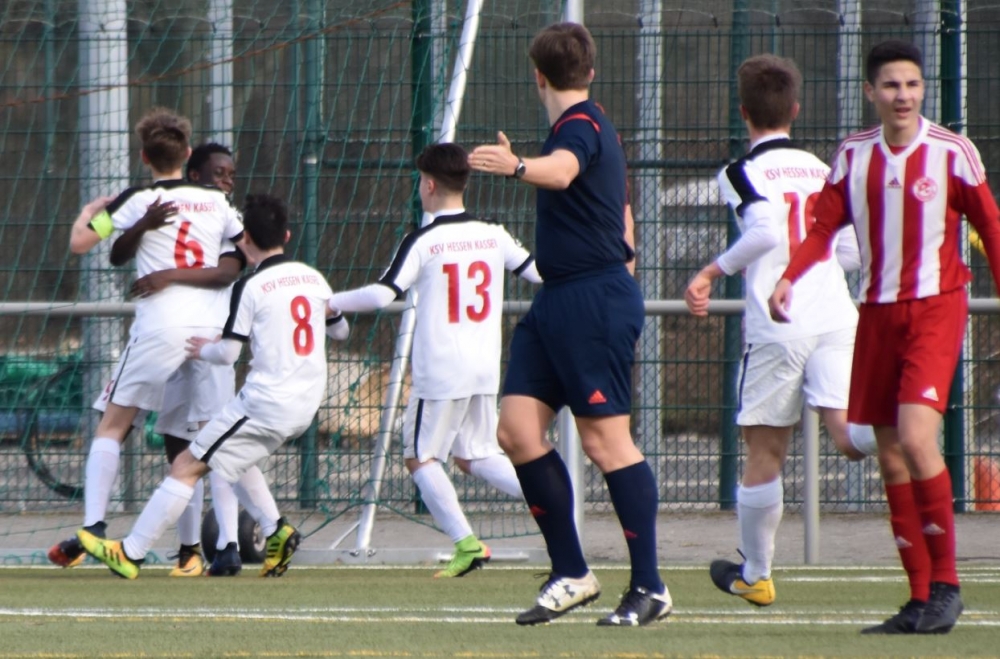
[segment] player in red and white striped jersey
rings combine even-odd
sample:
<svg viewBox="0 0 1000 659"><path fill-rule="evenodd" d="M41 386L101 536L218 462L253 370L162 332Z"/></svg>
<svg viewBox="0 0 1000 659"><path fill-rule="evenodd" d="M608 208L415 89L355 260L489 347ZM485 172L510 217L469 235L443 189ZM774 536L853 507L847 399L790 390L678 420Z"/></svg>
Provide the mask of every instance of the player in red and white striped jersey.
<svg viewBox="0 0 1000 659"><path fill-rule="evenodd" d="M955 537L951 482L937 443L940 423L960 353L967 317L967 285L971 276L960 255L960 219L963 214L980 234L995 282L1000 283L1000 213L988 187L979 153L970 141L928 121L919 114L924 93L921 52L910 43L889 40L873 48L868 57L865 92L881 119L880 126L846 138L837 154L830 177L815 207L817 224L790 263L769 300L774 318L785 318L792 303L792 284L825 253L837 229L853 223L859 239L863 277L862 300L855 349L848 414L850 422L874 424L895 540L910 583L911 598L898 614L865 633L947 633L963 610L955 564Z"/></svg>

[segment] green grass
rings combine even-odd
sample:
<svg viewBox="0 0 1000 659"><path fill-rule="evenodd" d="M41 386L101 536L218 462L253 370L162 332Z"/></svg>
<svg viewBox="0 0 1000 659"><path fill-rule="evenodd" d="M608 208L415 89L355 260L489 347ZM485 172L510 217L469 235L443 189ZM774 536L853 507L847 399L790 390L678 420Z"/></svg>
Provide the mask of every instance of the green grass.
<svg viewBox="0 0 1000 659"><path fill-rule="evenodd" d="M966 614L948 636L861 637L857 630L890 615L908 596L900 570L806 568L780 571L775 575L778 602L763 610L714 590L705 569L672 569L663 571L676 604L670 620L641 629L597 628L595 619L615 606L629 574L620 568L596 568L605 590L597 604L542 628L520 628L512 622L517 612L529 606L541 581L531 570L491 567L462 579L433 580L431 569L292 568L282 579L259 579L253 571L232 579L170 579L165 569L146 568L138 581L123 581L98 568L67 570L17 568L0 570L0 659L51 659L89 657L162 659L186 657L391 657L475 659L546 657L625 659L651 659L659 657L996 657L1000 650L1000 568L965 568L962 573Z"/></svg>

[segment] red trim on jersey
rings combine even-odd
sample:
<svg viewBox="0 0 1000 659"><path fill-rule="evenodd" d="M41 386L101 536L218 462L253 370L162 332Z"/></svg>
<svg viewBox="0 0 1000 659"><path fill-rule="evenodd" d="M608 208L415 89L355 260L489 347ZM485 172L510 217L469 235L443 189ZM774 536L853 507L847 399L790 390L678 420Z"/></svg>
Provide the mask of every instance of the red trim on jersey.
<svg viewBox="0 0 1000 659"><path fill-rule="evenodd" d="M957 134L936 125L932 124L928 131L928 136L955 144L961 149L966 160L969 168L976 177L976 184L986 181L985 172L979 163L981 162L974 147L968 139L963 136ZM949 175L954 175L954 168L949 168Z"/></svg>
<svg viewBox="0 0 1000 659"><path fill-rule="evenodd" d="M841 150L845 150L850 149L854 144L867 142L878 135L882 128L879 126L848 136L843 142L841 146Z"/></svg>
<svg viewBox="0 0 1000 659"><path fill-rule="evenodd" d="M884 239L885 221L884 190L886 184L885 179L886 158L880 146L875 146L872 151L867 173L865 192L867 199L869 225L868 230L868 240L870 245L871 259L869 266L870 277L869 286L866 292L866 301L870 303L877 302L881 293L882 281L882 276L885 260L885 243Z"/></svg>
<svg viewBox="0 0 1000 659"><path fill-rule="evenodd" d="M583 120L589 121L596 131L600 134L600 125L591 117L584 113L576 113L563 118L554 125L553 129L553 133L556 133L562 125L569 121L582 119Z"/></svg>
<svg viewBox="0 0 1000 659"><path fill-rule="evenodd" d="M914 191L918 181L926 175L928 148L927 143L921 143L906 160L903 194L902 243L902 263L897 297L901 299L909 299L917 297L924 236L923 228L925 204L918 199Z"/></svg>

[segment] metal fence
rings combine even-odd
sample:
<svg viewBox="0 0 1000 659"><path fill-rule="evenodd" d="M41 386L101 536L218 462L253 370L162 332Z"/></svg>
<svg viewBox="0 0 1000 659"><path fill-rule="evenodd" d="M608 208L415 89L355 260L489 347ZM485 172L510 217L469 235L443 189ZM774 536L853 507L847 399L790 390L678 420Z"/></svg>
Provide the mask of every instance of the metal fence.
<svg viewBox="0 0 1000 659"><path fill-rule="evenodd" d="M692 272L723 249L735 230L712 182L717 169L746 148L734 100L734 68L745 55L768 51L796 58L806 81L795 137L824 158L831 156L840 137L873 121L860 93L860 64L869 45L889 36L913 39L928 50L928 116L965 131L978 144L992 181L1000 171L1000 137L995 129L992 100L1000 82L1000 11L969 2L964 23L948 3L699 2L608 1L587 3L586 20L598 43L599 63L593 94L617 125L629 157L639 244L638 276L649 299L679 299ZM226 38L231 49L230 133L238 158L237 197L265 188L288 198L299 228L294 245L297 256L316 263L338 290L375 278L414 219L412 156L434 136L463 11L457 2L339 2L238 1ZM131 273L69 257L65 245L87 181L118 181L120 152L81 163L87 130L111 115L98 104L83 103L96 89L79 87L83 59L77 2L50 0L45 3L10 2L0 8L0 187L3 221L0 225L0 302L120 301L120 293L96 298L88 292L97 279L119 292ZM0 315L0 511L75 509L91 421L87 374L107 367L127 325L53 313ZM732 505L740 455L731 396L740 347L740 317L694 318L672 315L649 318L639 351L635 432L659 479L665 507L706 509ZM314 434L281 450L268 471L280 499L334 518L361 503L397 324L394 315L358 318L351 341L331 353L330 395ZM128 80L122 83L129 125L153 103L175 107L192 117L199 139L216 134L219 27L202 3L129 2L124 40ZM560 2L486 2L456 140L467 145L491 141L502 128L522 154L537 152L548 130L532 86L526 50L537 28L558 18ZM995 356L1000 342L996 315L973 316L960 388L948 417L950 466L961 475L956 487L960 505L975 504L969 459L998 456ZM821 501L828 511L880 506L883 497L873 464L848 466L823 443ZM513 182L473 178L467 204L480 215L498 217L528 244L532 243L533 193ZM126 508L144 500L163 472L156 436L148 434L125 451L128 467L117 497ZM414 490L399 461L393 459L381 503L407 514L415 510ZM456 474L461 496L473 509L504 511L511 505ZM802 502L802 461L798 438L787 467L789 504ZM589 469L585 496L592 509L611 509L602 479ZM974 296L993 297L993 285L981 257L972 253ZM125 136L128 178L142 180L134 140ZM730 278L716 291L719 298L740 298L740 278ZM498 536L529 532L521 518L493 529ZM511 282L509 299L528 299L529 287Z"/></svg>

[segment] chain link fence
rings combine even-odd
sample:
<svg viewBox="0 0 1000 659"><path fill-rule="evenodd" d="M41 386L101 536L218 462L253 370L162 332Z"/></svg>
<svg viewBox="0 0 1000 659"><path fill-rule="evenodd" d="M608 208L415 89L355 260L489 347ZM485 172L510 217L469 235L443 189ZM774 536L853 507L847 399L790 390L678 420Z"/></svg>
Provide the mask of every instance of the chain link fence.
<svg viewBox="0 0 1000 659"><path fill-rule="evenodd" d="M160 2L121 2L128 12L123 30L127 127L152 104L173 106L193 119L197 141L228 134L238 158L237 202L249 192L267 190L287 198L297 226L292 251L325 272L336 291L376 279L415 217L412 160L415 148L434 139L465 7L456 1L362 2L243 0L230 3ZM638 241L638 276L649 299L679 299L690 276L731 241L735 230L713 182L717 170L747 147L735 100L735 68L745 55L770 51L795 58L806 82L794 138L828 160L844 135L875 121L860 92L862 59L872 44L889 37L912 39L928 52L926 116L966 132L980 148L991 181L1000 173L1000 141L992 102L1000 85L1000 11L983 2L964 3L964 15L951 12L958 3L892 2L674 2L587 0L585 18L598 43L598 69L592 93L619 128L628 155ZM81 25L76 1L6 2L0 9L0 204L0 281L4 302L119 302L133 271L68 256L68 234L88 179L117 182L122 164L131 182L143 181L134 137L127 136L128 153L112 152L84 164L81 154L88 132L112 114L84 100L103 90L81 87ZM90 375L111 365L129 324L50 312L0 315L0 512L76 511L93 414ZM732 506L741 453L732 400L741 340L740 317L700 319L676 315L649 318L639 349L634 432L660 481L662 504L669 509L715 509ZM315 510L320 525L357 507L368 478L398 317L390 314L357 318L350 341L332 348L329 396L314 434L286 446L270 461L268 474L283 505ZM548 128L532 84L527 48L536 30L560 17L559 1L486 1L456 140L468 146L491 141L504 129L518 153L538 153ZM972 460L998 457L997 372L993 366L1000 340L995 314L971 318L961 389L947 423L961 440L947 445L953 469L960 465L959 505L976 506ZM878 509L883 501L874 461L849 466L825 442L821 459L821 500L826 510ZM530 247L533 241L534 195L526 185L474 176L466 201L473 212L501 220ZM162 448L151 431L130 441L116 500L123 511L142 503L163 474ZM515 505L454 472L461 497L474 512L491 513L483 537L516 535L535 531ZM381 504L424 522L395 442ZM799 435L786 469L786 498L792 506L803 500ZM588 467L586 497L591 509L611 510L602 477ZM983 258L972 251L973 297L995 296ZM715 297L740 298L742 282L734 277L720 284ZM231 66L231 95L219 96L219 65ZM508 299L530 299L530 285L508 282ZM85 291L101 277L115 294L96 299ZM219 3L231 6L230 23L221 24L212 12ZM222 61L214 56L222 38L232 50ZM233 118L222 130L215 119L221 108Z"/></svg>

